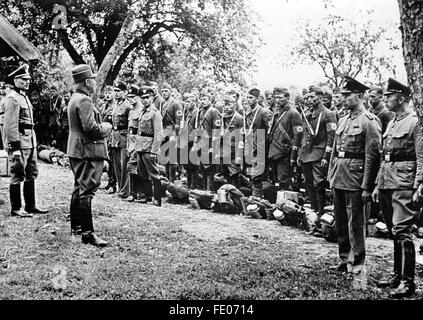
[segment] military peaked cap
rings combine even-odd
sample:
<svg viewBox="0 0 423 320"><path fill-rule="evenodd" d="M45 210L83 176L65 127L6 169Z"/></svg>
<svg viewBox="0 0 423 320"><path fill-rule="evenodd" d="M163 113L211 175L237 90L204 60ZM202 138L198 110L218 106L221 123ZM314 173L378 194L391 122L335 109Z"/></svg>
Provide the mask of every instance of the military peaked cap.
<svg viewBox="0 0 423 320"><path fill-rule="evenodd" d="M344 85L341 90L342 95L343 94L348 93L363 93L369 89L371 89L370 88L351 77L347 76L345 76L343 80L344 80Z"/></svg>
<svg viewBox="0 0 423 320"><path fill-rule="evenodd" d="M136 85L135 84L131 84L129 87L128 94L128 96L134 96L138 94L140 88Z"/></svg>
<svg viewBox="0 0 423 320"><path fill-rule="evenodd" d="M281 87L275 87L273 91L274 96L275 95L277 94L281 94L288 95L289 94L289 90L287 88Z"/></svg>
<svg viewBox="0 0 423 320"><path fill-rule="evenodd" d="M144 86L139 89L138 94L141 97L143 97L147 95L154 95L154 91L153 88L146 86Z"/></svg>
<svg viewBox="0 0 423 320"><path fill-rule="evenodd" d="M389 78L388 83L387 89L385 95L396 94L394 93L399 93L405 96L410 96L412 92L411 93L411 89L407 86L403 84L392 78Z"/></svg>
<svg viewBox="0 0 423 320"><path fill-rule="evenodd" d="M117 89L124 91L127 90L127 84L126 86L125 82L121 81L117 81L114 85L114 88Z"/></svg>
<svg viewBox="0 0 423 320"><path fill-rule="evenodd" d="M257 98L259 98L260 94L260 90L257 88L253 88L249 90L248 93L248 94L253 96Z"/></svg>
<svg viewBox="0 0 423 320"><path fill-rule="evenodd" d="M12 79L16 79L20 78L21 79L31 79L31 77L29 73L29 65L27 64L23 64L14 71L7 76Z"/></svg>

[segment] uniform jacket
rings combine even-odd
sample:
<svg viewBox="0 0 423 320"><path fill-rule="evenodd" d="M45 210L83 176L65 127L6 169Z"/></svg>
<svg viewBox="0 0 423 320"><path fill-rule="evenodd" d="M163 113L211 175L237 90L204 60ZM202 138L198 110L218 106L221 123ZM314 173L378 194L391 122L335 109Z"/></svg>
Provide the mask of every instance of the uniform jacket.
<svg viewBox="0 0 423 320"><path fill-rule="evenodd" d="M243 130L241 130L243 127L243 117L235 110L232 116L223 117L222 122L221 133L222 137L221 142L221 157L231 157L232 161L235 160L235 156L239 156L242 157L244 147L243 146ZM232 139L229 141L225 139ZM227 147L230 146L230 148Z"/></svg>
<svg viewBox="0 0 423 320"><path fill-rule="evenodd" d="M4 122L3 129L5 146L10 151L35 148L37 146L35 133L34 129L33 110L31 103L24 91L15 88L5 97L4 104Z"/></svg>
<svg viewBox="0 0 423 320"><path fill-rule="evenodd" d="M265 148L265 142L267 139L267 134L269 129L270 123L272 116L272 112L268 109L264 108L258 105L252 110L246 111L245 122L246 125L244 129L245 131L245 136L248 141L246 141L245 146L247 152L250 152L250 144L253 149L252 151L256 150L261 147ZM260 137L265 139L262 141L257 141L258 133L258 129L262 130ZM249 139L253 139L251 144Z"/></svg>
<svg viewBox="0 0 423 320"><path fill-rule="evenodd" d="M376 177L380 159L381 137L381 129L374 116L367 111L362 107L353 113L345 116L340 119L336 132L335 141L335 147L331 159L328 177L331 187L343 190L357 191L362 189L370 191L374 188L374 184ZM340 156L343 152L358 157L362 155L363 159L354 159Z"/></svg>
<svg viewBox="0 0 423 320"><path fill-rule="evenodd" d="M128 120L129 112L133 109L129 102L125 99L121 100L123 101L118 102L114 105L111 113L112 117L112 121L113 127L111 137L111 147L116 147L125 148L127 142L128 124Z"/></svg>
<svg viewBox="0 0 423 320"><path fill-rule="evenodd" d="M221 116L219 112L216 108L210 106L206 108L199 108L197 116L197 119L193 120L197 123L197 127L194 128L198 130L196 136L200 136L201 138L199 141L195 142L196 148L205 148L208 142L208 149L215 147L217 142L220 137L220 131L222 123Z"/></svg>
<svg viewBox="0 0 423 320"><path fill-rule="evenodd" d="M168 100L164 100L160 106L160 111L162 116L163 122L163 128L168 129L175 130L176 134L179 134L180 124L181 119L183 114L182 111L182 106L177 100L172 97L171 96Z"/></svg>
<svg viewBox="0 0 423 320"><path fill-rule="evenodd" d="M195 127L195 123L198 111L198 107L194 107L190 110L184 110L183 121L181 121L181 125L179 137L178 136L179 142L179 146L180 148L184 148L188 146L188 144L194 140L194 138L191 134L193 131Z"/></svg>
<svg viewBox="0 0 423 320"><path fill-rule="evenodd" d="M395 113L390 111L383 105L382 106L379 110L375 110L372 108L369 109L371 113L377 116L381 123L382 133L382 135L385 131L389 122L395 117Z"/></svg>
<svg viewBox="0 0 423 320"><path fill-rule="evenodd" d="M305 120L303 124L303 134L300 152L300 158L304 164L305 163L320 161L324 158L329 161L331 154L336 130L337 126L337 122L335 113L323 106L320 106L317 110L307 115L307 119L314 131L315 136L312 136L307 127ZM318 123L319 123L319 127L317 128ZM320 122L318 121L320 116Z"/></svg>
<svg viewBox="0 0 423 320"><path fill-rule="evenodd" d="M298 151L299 149L303 130L301 116L295 108L288 105L282 109L278 108L278 110L274 113L270 122L271 126L268 137L269 141L269 153L268 155L269 159L274 160L281 158L291 157L292 150Z"/></svg>
<svg viewBox="0 0 423 320"><path fill-rule="evenodd" d="M377 182L379 190L388 189L394 190L416 189L421 181L423 181L422 171L423 159L423 134L416 115L411 112L407 112L397 117L389 123L386 131L383 136L383 145L381 159L381 165L378 176ZM404 161L393 161L397 156L404 157Z"/></svg>
<svg viewBox="0 0 423 320"><path fill-rule="evenodd" d="M111 133L112 125L106 122L101 122L101 117L99 112L94 106L89 96L82 89L78 89L72 95L68 105L69 133L68 143L67 147L68 155L71 158L81 159L104 160L108 160L107 149L107 144L106 137Z"/></svg>
<svg viewBox="0 0 423 320"><path fill-rule="evenodd" d="M50 97L49 100L50 121L50 125L57 125L58 123L61 107L63 103L63 98L59 95L55 95L57 96Z"/></svg>
<svg viewBox="0 0 423 320"><path fill-rule="evenodd" d="M144 106L138 114L138 119L135 117L133 121L138 123L137 124L138 129L136 133L140 136L137 142L136 149L134 149L138 152L143 152L147 153L160 154L160 149L161 143L164 137L162 122L162 118L159 110L152 104L148 107Z"/></svg>
<svg viewBox="0 0 423 320"><path fill-rule="evenodd" d="M101 121L103 122L107 122L113 125L112 114L113 109L116 103L116 100L109 101L106 101L104 104L103 103L99 109L101 117ZM109 147L111 146L111 131L107 138L107 142Z"/></svg>
<svg viewBox="0 0 423 320"><path fill-rule="evenodd" d="M139 101L136 104L129 113L128 118L128 128L127 143L126 148L128 152L130 152L134 151L141 137L137 134L138 130L138 120L142 111L143 107Z"/></svg>

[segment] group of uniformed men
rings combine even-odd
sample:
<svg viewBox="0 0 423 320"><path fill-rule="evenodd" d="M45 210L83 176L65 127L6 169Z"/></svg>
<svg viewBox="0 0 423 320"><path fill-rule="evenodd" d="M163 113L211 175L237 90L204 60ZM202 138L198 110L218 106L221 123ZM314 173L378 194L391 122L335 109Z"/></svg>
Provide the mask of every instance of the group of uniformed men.
<svg viewBox="0 0 423 320"><path fill-rule="evenodd" d="M183 163L189 188L202 188L214 193L214 174L220 172L235 186L239 185L240 174L244 173L251 178L253 196L262 198L263 192L263 179L269 177L280 190L292 190L297 168L301 167L312 208L321 216L324 212L326 189L331 188L333 192L340 262L336 269L354 276L360 275L365 261L366 213L364 207L369 201L379 205L394 241L394 275L388 279L381 280L379 286L391 286L393 297L409 296L414 293L415 250L411 235L412 226L420 208L423 186L423 149L421 128L415 113L409 105L411 97L411 89L390 77L386 93L379 87L370 88L347 75L343 81L344 85L332 95L318 86L309 86L292 106L289 89L278 87L263 96L258 88L250 89L242 101L239 93L232 91L225 92L223 105L215 104L215 92L209 88L185 94L182 101L172 95L172 87L166 83L160 88L154 81L140 86L119 81L104 89L104 102L95 107L89 95L96 92L95 76L88 65L78 65L71 70L77 87L68 104L69 137L67 147L75 184L70 207L71 231L73 235L82 235L82 242L103 247L108 244L94 233L91 210L91 200L100 183L104 160L110 160L107 190L128 201L149 202L160 207L162 194L158 162L165 160L166 177L173 183ZM34 126L31 103L26 95L30 78L27 66L22 66L8 76L14 79L15 87L2 101L4 108L3 135L13 162L11 173L10 197L13 215L23 217L46 212L35 207L34 180L37 175ZM25 210L21 210L20 181L24 181ZM366 108L363 97L368 93L370 106ZM387 108L383 102L384 94L387 98ZM112 177L116 177L116 188Z"/></svg>

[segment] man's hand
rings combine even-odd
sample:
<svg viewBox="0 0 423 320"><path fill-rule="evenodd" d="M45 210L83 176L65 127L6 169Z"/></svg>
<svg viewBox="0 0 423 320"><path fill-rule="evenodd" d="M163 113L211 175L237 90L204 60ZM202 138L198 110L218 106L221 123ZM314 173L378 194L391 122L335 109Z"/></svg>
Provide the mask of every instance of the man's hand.
<svg viewBox="0 0 423 320"><path fill-rule="evenodd" d="M423 183L420 183L417 190L416 191L413 196L413 203L417 208L422 201L423 194L422 196L423 188Z"/></svg>
<svg viewBox="0 0 423 320"><path fill-rule="evenodd" d="M377 188L375 188L372 194L372 198L373 202L378 203L379 203L380 193L379 189Z"/></svg>
<svg viewBox="0 0 423 320"><path fill-rule="evenodd" d="M321 167L326 168L328 165L328 161L326 159L322 159L321 162Z"/></svg>
<svg viewBox="0 0 423 320"><path fill-rule="evenodd" d="M364 190L363 189L362 197L362 201L365 203L372 200L372 193L370 191Z"/></svg>
<svg viewBox="0 0 423 320"><path fill-rule="evenodd" d="M156 161L157 159L157 155L152 153L150 153L150 160L152 161Z"/></svg>
<svg viewBox="0 0 423 320"><path fill-rule="evenodd" d="M236 157L235 160L235 164L240 165L238 164L242 164L242 157Z"/></svg>
<svg viewBox="0 0 423 320"><path fill-rule="evenodd" d="M172 137L171 135L169 139L170 143L175 143L177 139L176 136L172 135Z"/></svg>

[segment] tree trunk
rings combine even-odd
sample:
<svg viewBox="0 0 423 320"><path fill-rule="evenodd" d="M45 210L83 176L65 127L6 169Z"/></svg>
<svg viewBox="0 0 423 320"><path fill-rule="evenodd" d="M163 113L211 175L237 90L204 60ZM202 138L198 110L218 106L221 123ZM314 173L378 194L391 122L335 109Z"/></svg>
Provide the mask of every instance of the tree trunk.
<svg viewBox="0 0 423 320"><path fill-rule="evenodd" d="M402 38L403 40L403 51L408 80L409 85L413 88L413 98L414 104L419 120L421 126L423 127L423 44L423 0L398 0L400 12Z"/></svg>
<svg viewBox="0 0 423 320"><path fill-rule="evenodd" d="M113 45L108 52L103 61L98 71L96 82L97 82L97 91L93 99L96 100L100 93L102 89L107 77L117 58L122 54L124 50L127 46L130 40L130 33L135 20L135 14L133 11L129 11L122 25L122 27Z"/></svg>

